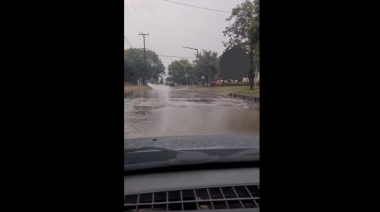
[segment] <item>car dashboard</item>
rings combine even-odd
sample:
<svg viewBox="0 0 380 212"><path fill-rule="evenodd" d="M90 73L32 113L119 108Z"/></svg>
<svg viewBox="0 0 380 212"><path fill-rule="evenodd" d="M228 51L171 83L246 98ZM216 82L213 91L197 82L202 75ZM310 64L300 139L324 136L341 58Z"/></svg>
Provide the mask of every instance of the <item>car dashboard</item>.
<svg viewBox="0 0 380 212"><path fill-rule="evenodd" d="M260 197L259 168L249 168L220 169L204 170L196 170L188 171L159 173L135 175L124 175L124 211L196 211L200 210L209 211L214 211L218 210L238 212L239 211L259 211L260 205Z"/></svg>

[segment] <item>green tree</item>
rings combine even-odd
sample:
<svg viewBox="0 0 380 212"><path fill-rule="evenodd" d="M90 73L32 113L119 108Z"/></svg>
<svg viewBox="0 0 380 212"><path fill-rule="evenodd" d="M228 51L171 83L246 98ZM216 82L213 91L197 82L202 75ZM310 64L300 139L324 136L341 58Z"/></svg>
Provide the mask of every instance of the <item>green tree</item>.
<svg viewBox="0 0 380 212"><path fill-rule="evenodd" d="M220 69L219 66L219 60L218 55L216 52L203 50L203 51L198 54L198 59L197 57L195 69L199 72L195 73L205 77L207 83L214 78Z"/></svg>
<svg viewBox="0 0 380 212"><path fill-rule="evenodd" d="M248 52L249 50L249 45L248 32L247 30L251 22L253 15L253 3L248 0L245 0L244 2L232 9L232 12L229 18L225 19L228 21L235 20L230 26L227 26L223 32L224 36L229 37L229 41L223 43L226 51L232 48L241 48Z"/></svg>
<svg viewBox="0 0 380 212"><path fill-rule="evenodd" d="M145 63L144 60L144 50L139 48L132 48L124 51L124 68L125 74L131 78L132 76L135 81L140 78L143 78L143 82L145 85L145 79L149 79L153 78L156 79L164 74L165 67L162 62L158 56L155 52L150 50L146 50L145 55Z"/></svg>
<svg viewBox="0 0 380 212"><path fill-rule="evenodd" d="M124 82L128 82L131 83L131 82L135 84L134 79L134 71L133 73L132 68L128 61L125 58L124 60Z"/></svg>
<svg viewBox="0 0 380 212"><path fill-rule="evenodd" d="M253 83L254 73L255 69L259 67L259 0L250 1L246 0L246 1L234 8L230 17L225 20L229 21L234 20L234 22L223 31L224 35L230 38L228 42L223 43L225 47L225 51L232 48L241 48L248 53L251 59L251 68L249 72L250 84L250 89L253 90Z"/></svg>
<svg viewBox="0 0 380 212"><path fill-rule="evenodd" d="M124 82L128 82L131 83L136 84L136 77L137 77L132 67L132 65L130 61L128 60L127 53L130 49L126 49L125 51L124 49Z"/></svg>
<svg viewBox="0 0 380 212"><path fill-rule="evenodd" d="M133 49L129 49L126 53L126 59L127 61L130 65L132 69L133 74L135 78L135 80L137 80L143 77L144 73L144 67L143 54L143 50L141 49L135 48L131 48Z"/></svg>
<svg viewBox="0 0 380 212"><path fill-rule="evenodd" d="M147 72L147 76L149 76L152 78L157 80L157 79L165 73L165 67L162 62L158 55L153 51L151 50L146 50L146 56Z"/></svg>
<svg viewBox="0 0 380 212"><path fill-rule="evenodd" d="M194 68L192 64L186 59L182 59L180 60L176 60L171 62L171 63L168 67L168 73L170 76L172 80L172 81L183 84L186 84L189 79L189 78L193 76L193 72Z"/></svg>
<svg viewBox="0 0 380 212"><path fill-rule="evenodd" d="M260 71L259 67L260 63L260 14L259 7L260 1L258 0L254 0L253 5L253 16L251 20L251 22L248 28L249 45L250 45L252 61L251 71L250 75L253 77L253 72L255 71L259 72ZM251 89L253 89L253 79L251 81Z"/></svg>

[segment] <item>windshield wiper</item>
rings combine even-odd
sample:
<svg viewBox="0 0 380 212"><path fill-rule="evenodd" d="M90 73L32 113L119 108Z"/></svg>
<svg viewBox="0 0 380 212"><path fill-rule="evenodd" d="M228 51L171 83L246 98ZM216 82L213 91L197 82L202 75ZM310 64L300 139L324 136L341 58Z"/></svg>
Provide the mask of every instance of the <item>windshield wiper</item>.
<svg viewBox="0 0 380 212"><path fill-rule="evenodd" d="M139 148L124 148L124 171L130 170L165 167L176 166L188 165L201 164L217 162L220 158L217 156L210 156L202 152L194 151L180 151L162 148L154 147L143 147ZM140 163L130 163L127 158L131 158L133 153L145 152L152 150L156 150L161 151L166 156L159 160ZM168 155L175 153L174 157L170 155L170 159L165 157Z"/></svg>
<svg viewBox="0 0 380 212"><path fill-rule="evenodd" d="M229 156L230 157L246 156L255 155L260 155L260 148L250 148L252 149L244 150L242 151Z"/></svg>
<svg viewBox="0 0 380 212"><path fill-rule="evenodd" d="M142 151L157 150L165 152L178 153L182 153L182 151L173 150L164 148L156 147L137 147L139 148L135 147L124 147L124 153L130 153Z"/></svg>
<svg viewBox="0 0 380 212"><path fill-rule="evenodd" d="M125 148L124 150L125 152L124 171L128 171L146 169L184 166L195 165L216 164L223 163L260 162L259 149L253 149L245 150L235 154L228 156L223 157L215 156L211 156L202 152L194 151L180 151L162 148L156 147L143 147L139 148ZM136 163L130 163L127 159L133 157L134 153L138 154L140 150L143 154L144 153L151 150L157 150L162 152L165 156L157 160L153 160L148 162ZM170 158L166 157L171 154Z"/></svg>

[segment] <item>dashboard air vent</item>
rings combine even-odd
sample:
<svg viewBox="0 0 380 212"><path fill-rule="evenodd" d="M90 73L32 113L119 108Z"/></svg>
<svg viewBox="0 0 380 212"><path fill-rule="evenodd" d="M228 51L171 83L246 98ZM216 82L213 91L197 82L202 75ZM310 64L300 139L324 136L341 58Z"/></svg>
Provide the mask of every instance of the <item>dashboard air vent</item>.
<svg viewBox="0 0 380 212"><path fill-rule="evenodd" d="M176 211L199 210L215 210L224 209L247 208L260 208L260 185L238 185L236 186L210 187L204 188L199 188L180 190L161 191L159 192L138 194L126 195L124 197L124 211Z"/></svg>

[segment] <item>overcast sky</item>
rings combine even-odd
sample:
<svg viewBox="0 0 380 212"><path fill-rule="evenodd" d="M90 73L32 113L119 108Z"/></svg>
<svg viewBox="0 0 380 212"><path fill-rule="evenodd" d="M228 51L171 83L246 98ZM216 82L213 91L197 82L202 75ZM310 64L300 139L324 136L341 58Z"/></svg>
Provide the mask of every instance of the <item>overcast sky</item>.
<svg viewBox="0 0 380 212"><path fill-rule="evenodd" d="M201 51L202 49L216 51L220 57L224 49L222 42L229 39L223 36L223 30L232 23L225 21L231 13L218 12L171 3L176 2L201 7L231 12L232 8L244 1L242 0L169 0L173 2L169 2L162 0L124 0L124 35L135 48L143 48L143 37L138 32L149 33L149 36L145 36L145 45L147 49L151 49L159 55L164 55L184 57L195 57L196 50L186 49L182 48L183 46L197 48ZM174 60L178 60L182 58L160 57L167 71L168 65ZM124 49L130 48L124 41ZM190 62L195 58L188 58Z"/></svg>

